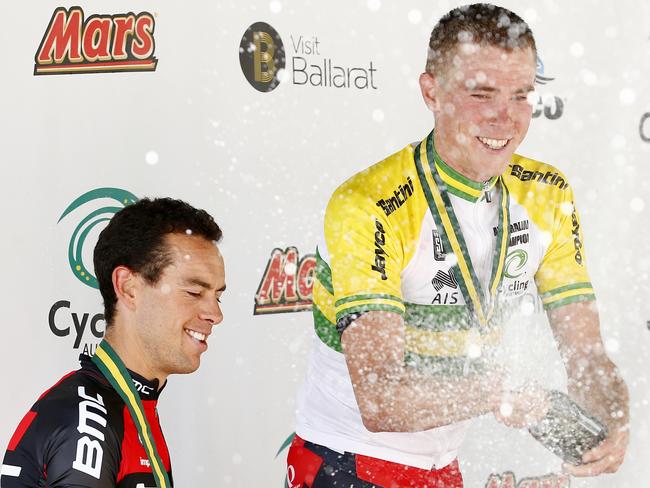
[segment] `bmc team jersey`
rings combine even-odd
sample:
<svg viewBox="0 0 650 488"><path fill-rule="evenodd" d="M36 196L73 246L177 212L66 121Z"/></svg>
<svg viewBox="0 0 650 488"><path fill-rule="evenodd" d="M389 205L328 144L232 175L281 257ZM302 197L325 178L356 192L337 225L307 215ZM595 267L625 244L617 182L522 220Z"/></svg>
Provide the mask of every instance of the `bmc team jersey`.
<svg viewBox="0 0 650 488"><path fill-rule="evenodd" d="M573 191L562 174L552 166L516 155L503 175L484 183L472 182L444 163L435 151L432 132L419 146L411 145L352 177L335 191L325 213L324 236L317 249L316 279L313 288L314 342L306 380L298 396L296 433L303 439L342 452L351 452L426 469L441 468L453 461L466 432L468 420L415 433L370 432L364 428L341 347L340 334L353 319L366 311L389 311L402 315L405 323L405 363L425 374L451 376L482 374L495 352L505 320L513 310L531 314L540 298L545 310L574 302L596 299L587 273L578 216L573 204ZM454 271L458 259L445 245L444 230L436 227L431 194L432 168L434 164L441 186L446 190L467 248L465 252L473 268L472 276L485 292L496 267L493 259L501 218L509 213L508 241L503 240L502 280L496 294L495 312L489 322L478 326L472 305L466 303L463 291L464 283Z"/></svg>
<svg viewBox="0 0 650 488"><path fill-rule="evenodd" d="M89 356L81 355L81 368L65 376L55 385L41 396L22 420L10 441L3 463L0 484L2 488L45 487L136 488L155 488L155 482L147 456L129 412L122 399L92 362ZM169 453L157 418L158 380L150 381L130 371L136 389L139 393L146 416L166 471L172 480Z"/></svg>

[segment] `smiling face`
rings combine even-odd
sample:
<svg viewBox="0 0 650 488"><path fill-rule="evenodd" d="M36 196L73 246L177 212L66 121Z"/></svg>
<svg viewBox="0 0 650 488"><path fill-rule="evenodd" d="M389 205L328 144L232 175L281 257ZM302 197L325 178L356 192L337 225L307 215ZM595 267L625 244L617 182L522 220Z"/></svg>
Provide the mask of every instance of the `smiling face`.
<svg viewBox="0 0 650 488"><path fill-rule="evenodd" d="M224 262L216 244L202 237L180 234L168 234L164 239L172 263L165 267L156 283L152 285L146 282L141 276L137 277L137 292L135 296L134 317L137 340L141 345L142 355L150 377L156 377L162 380L172 373L191 373L199 367L201 354L207 350L207 339L211 332L213 325L221 322L223 317L220 306L220 298L225 288Z"/></svg>
<svg viewBox="0 0 650 488"><path fill-rule="evenodd" d="M511 160L513 154L526 135L532 116L532 106L527 97L533 92L536 68L535 58L531 48L507 50L498 47L465 43L459 45L454 56L440 74L423 73L420 78L421 89L427 105L435 114L435 130L434 134L436 150L447 164L474 181L485 181L504 172Z"/></svg>

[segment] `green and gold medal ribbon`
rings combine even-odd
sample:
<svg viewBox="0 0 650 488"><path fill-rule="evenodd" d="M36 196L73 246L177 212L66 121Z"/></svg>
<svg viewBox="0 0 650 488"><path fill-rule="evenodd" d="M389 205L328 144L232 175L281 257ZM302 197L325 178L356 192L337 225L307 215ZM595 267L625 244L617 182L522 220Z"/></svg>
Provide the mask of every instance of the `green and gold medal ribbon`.
<svg viewBox="0 0 650 488"><path fill-rule="evenodd" d="M153 435L145 414L143 406L138 393L135 388L130 374L117 354L104 339L97 347L92 361L106 378L126 404L141 439L152 468L153 475L158 488L171 488L171 484L161 458L158 453Z"/></svg>
<svg viewBox="0 0 650 488"><path fill-rule="evenodd" d="M432 131L427 138L416 147L414 157L419 179L435 223L443 241L443 246L454 253L458 261L452 268L456 275L466 303L473 311L480 325L487 326L495 310L497 293L503 278L504 266L510 235L509 193L502 177L497 178L501 188L501 197L499 210L497 242L495 249L489 289L489 296L485 294L473 268L468 249L449 197L446 185L440 176L436 165L444 164L436 152L434 146Z"/></svg>

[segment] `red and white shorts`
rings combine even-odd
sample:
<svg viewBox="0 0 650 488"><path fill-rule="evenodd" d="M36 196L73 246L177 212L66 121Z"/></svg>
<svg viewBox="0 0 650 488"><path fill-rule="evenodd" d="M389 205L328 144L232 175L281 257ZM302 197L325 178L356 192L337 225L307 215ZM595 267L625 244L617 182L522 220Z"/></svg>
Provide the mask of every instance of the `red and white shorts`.
<svg viewBox="0 0 650 488"><path fill-rule="evenodd" d="M375 487L388 488L463 488L463 480L456 460L442 469L434 470L427 470L353 453L339 453L323 446L306 441L296 435L289 450L287 460L287 480L289 488L371 488Z"/></svg>

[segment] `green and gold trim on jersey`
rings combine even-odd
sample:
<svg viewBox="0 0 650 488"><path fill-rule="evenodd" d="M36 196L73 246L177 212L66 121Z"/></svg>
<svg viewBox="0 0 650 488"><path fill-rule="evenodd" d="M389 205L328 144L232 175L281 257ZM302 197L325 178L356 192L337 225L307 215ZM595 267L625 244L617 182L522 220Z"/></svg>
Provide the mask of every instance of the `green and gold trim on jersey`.
<svg viewBox="0 0 650 488"><path fill-rule="evenodd" d="M419 179L436 226L442 239L444 248L451 250L456 257L457 263L452 266L457 278L466 303L471 306L476 319L481 326L486 326L495 310L497 293L502 281L504 265L508 247L510 222L509 209L509 194L503 179L499 177L501 192L497 229L497 239L488 294L484 293L481 285L474 271L469 252L447 191L451 187L444 183L439 171L444 171L442 160L435 150L433 132L431 132L424 141L417 146L414 152L414 157Z"/></svg>
<svg viewBox="0 0 650 488"><path fill-rule="evenodd" d="M424 356L447 357L463 357L471 352L468 348L475 347L477 352L482 351L486 347L493 347L497 345L501 337L502 329L495 327L483 334L479 334L475 329L442 331L432 331L420 328L413 327L406 323L406 350Z"/></svg>
<svg viewBox="0 0 650 488"><path fill-rule="evenodd" d="M583 282L564 286L551 290L541 295L542 302L545 309L553 309L567 304L585 301L595 300L595 294L590 282Z"/></svg>
<svg viewBox="0 0 650 488"><path fill-rule="evenodd" d="M485 354L477 358L470 358L466 356L451 357L423 356L410 351L405 351L405 365L411 367L424 374L429 375L456 377L482 373L492 367Z"/></svg>
<svg viewBox="0 0 650 488"><path fill-rule="evenodd" d="M405 364L416 367L423 372L429 374L443 374L452 376L481 370L485 355L495 348L501 339L502 330L498 325L500 316L493 315L489 327L476 328L473 313L468 305L432 305L405 303ZM480 353L479 357L473 358L472 353Z"/></svg>
<svg viewBox="0 0 650 488"><path fill-rule="evenodd" d="M400 297L388 294L378 294L362 294L346 297L335 302L337 321L343 317L351 314L355 314L370 311L380 311L393 312L402 315L404 312L404 305Z"/></svg>
<svg viewBox="0 0 650 488"><path fill-rule="evenodd" d="M160 456L139 395L135 388L131 376L122 361L105 339L97 347L92 361L106 378L125 403L138 432L141 441L151 465L152 473L158 488L167 488L172 486L162 460Z"/></svg>
<svg viewBox="0 0 650 488"><path fill-rule="evenodd" d="M312 294L313 300L312 311L316 333L321 340L327 345L338 352L342 352L340 337L336 328L336 319L334 303L334 293L331 278L331 270L328 264L322 258L317 247L316 254L316 262L315 277Z"/></svg>
<svg viewBox="0 0 650 488"><path fill-rule="evenodd" d="M431 136L431 141L432 149L435 160L437 172L440 178L445 185L448 192L466 200L472 202L476 202L483 198L486 192L494 188L498 180L498 177L493 177L486 182L482 183L471 180L461 174L446 164L438 155L433 144L433 136ZM427 145L429 140L428 136Z"/></svg>

